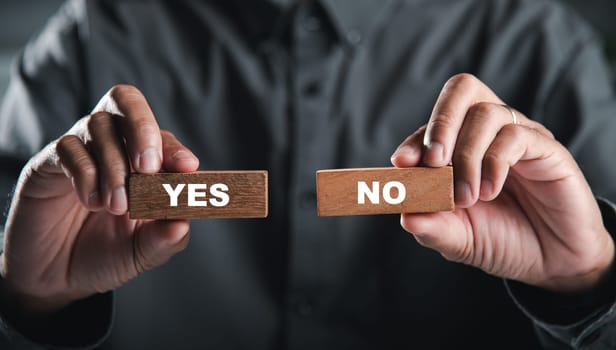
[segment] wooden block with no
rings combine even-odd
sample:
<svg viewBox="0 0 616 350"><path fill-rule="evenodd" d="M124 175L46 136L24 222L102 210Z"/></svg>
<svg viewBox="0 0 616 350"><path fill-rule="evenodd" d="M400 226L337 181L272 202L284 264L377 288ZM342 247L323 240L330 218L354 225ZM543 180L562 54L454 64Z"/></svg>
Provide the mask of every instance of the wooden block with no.
<svg viewBox="0 0 616 350"><path fill-rule="evenodd" d="M374 168L323 170L317 172L317 197L318 215L326 216L358 215L450 211L454 208L453 178L452 167L426 168L422 167L406 168Z"/></svg>
<svg viewBox="0 0 616 350"><path fill-rule="evenodd" d="M267 171L199 171L187 173L130 174L128 184L128 202L131 219L182 219L205 218L263 218L268 216L268 177Z"/></svg>

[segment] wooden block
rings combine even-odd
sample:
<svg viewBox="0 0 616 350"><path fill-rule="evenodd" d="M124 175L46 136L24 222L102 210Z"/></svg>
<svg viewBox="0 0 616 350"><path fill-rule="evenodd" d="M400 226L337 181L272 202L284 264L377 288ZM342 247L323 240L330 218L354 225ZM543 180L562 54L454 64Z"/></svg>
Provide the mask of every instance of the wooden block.
<svg viewBox="0 0 616 350"><path fill-rule="evenodd" d="M351 169L325 170L317 171L317 203L319 216L363 215L376 214L411 213L445 211L453 210L454 204L452 167L438 168L373 168Z"/></svg>
<svg viewBox="0 0 616 350"><path fill-rule="evenodd" d="M143 174L130 174L128 185L128 198L130 217L134 219L181 219L204 218L263 218L268 216L268 177L267 171L200 171L189 173L162 173L149 175Z"/></svg>

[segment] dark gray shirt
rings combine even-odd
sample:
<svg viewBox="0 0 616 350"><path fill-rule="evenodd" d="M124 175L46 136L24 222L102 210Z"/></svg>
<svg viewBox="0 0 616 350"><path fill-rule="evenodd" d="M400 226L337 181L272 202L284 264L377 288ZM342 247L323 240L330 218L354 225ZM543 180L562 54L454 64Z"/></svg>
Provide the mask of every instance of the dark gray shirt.
<svg viewBox="0 0 616 350"><path fill-rule="evenodd" d="M612 292L616 290L610 283L584 296L558 298L526 286L510 283L513 299L501 280L470 267L445 261L439 254L421 247L400 228L398 216L317 218L315 200L315 170L331 168L388 166L391 153L405 137L426 122L441 86L453 73L468 72L477 75L507 103L546 125L573 152L597 195L616 201L616 141L616 98L596 40L589 28L570 12L548 1L416 0L326 0L314 2L217 0L70 1L20 56L0 116L0 191L8 194L22 164L44 144L57 137L88 112L111 86L120 83L134 84L146 94L161 127L171 131L200 157L202 169L269 169L270 178L270 217L262 220L193 220L190 247L163 267L147 273L115 292L115 321L108 335L111 295L97 296L78 304L41 334L11 329L9 320L3 324L9 334L23 333L40 344L91 345L105 338L102 349L157 348L343 349L405 348L426 349L531 349L550 344L561 346L592 344L596 350L616 347ZM613 226L613 209L603 205L606 224Z"/></svg>

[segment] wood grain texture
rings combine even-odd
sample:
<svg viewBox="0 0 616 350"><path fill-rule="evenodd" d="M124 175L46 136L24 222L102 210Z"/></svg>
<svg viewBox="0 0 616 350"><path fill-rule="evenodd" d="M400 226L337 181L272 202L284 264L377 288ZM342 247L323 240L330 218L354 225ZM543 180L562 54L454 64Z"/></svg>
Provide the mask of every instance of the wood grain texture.
<svg viewBox="0 0 616 350"><path fill-rule="evenodd" d="M143 174L130 174L128 184L128 195L130 218L135 219L184 219L207 218L263 218L268 216L268 171L199 171L190 173L162 173L149 175ZM198 197L200 202L219 199L210 193L211 186L215 184L227 184L228 204L218 207L206 202L206 206L188 206L188 184L206 184L208 188L199 190L205 197ZM168 184L174 188L181 184L187 184L177 197L177 206L171 206L170 195L162 184Z"/></svg>
<svg viewBox="0 0 616 350"><path fill-rule="evenodd" d="M446 211L453 210L454 205L453 184L453 173L451 167L433 168L417 167L413 168L370 168L327 170L317 171L317 203L319 216L361 215L377 214L410 213ZM365 199L363 204L359 204L358 191L358 182L364 182L372 191L378 187L379 204L375 204L364 195L364 190L359 191L361 197ZM384 187L390 198L398 199L398 189L394 186L384 186L391 182L397 182L403 184L406 195L400 204L393 204L387 203L383 196Z"/></svg>

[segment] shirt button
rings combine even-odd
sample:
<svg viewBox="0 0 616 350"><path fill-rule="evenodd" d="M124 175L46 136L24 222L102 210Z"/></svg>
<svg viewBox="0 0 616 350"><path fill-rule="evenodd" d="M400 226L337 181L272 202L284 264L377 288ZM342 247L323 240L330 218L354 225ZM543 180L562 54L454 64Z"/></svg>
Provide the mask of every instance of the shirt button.
<svg viewBox="0 0 616 350"><path fill-rule="evenodd" d="M360 43L362 39L361 33L358 31L354 29L352 29L347 32L347 38L350 43L354 45L356 45Z"/></svg>
<svg viewBox="0 0 616 350"><path fill-rule="evenodd" d="M303 87L303 95L304 95L308 97L313 97L319 94L320 90L321 90L321 86L320 82L315 80L308 83Z"/></svg>
<svg viewBox="0 0 616 350"><path fill-rule="evenodd" d="M300 196L299 202L300 208L305 209L310 209L315 207L316 203L316 193L311 191L306 191L308 192L303 192Z"/></svg>
<svg viewBox="0 0 616 350"><path fill-rule="evenodd" d="M307 31L310 32L314 32L318 31L321 27L321 23L319 19L313 16L309 16L309 17L304 18L301 23L302 27Z"/></svg>
<svg viewBox="0 0 616 350"><path fill-rule="evenodd" d="M314 310L314 304L308 300L304 298L301 298L296 301L295 306L295 311L298 315L303 317L307 317L313 314Z"/></svg>

